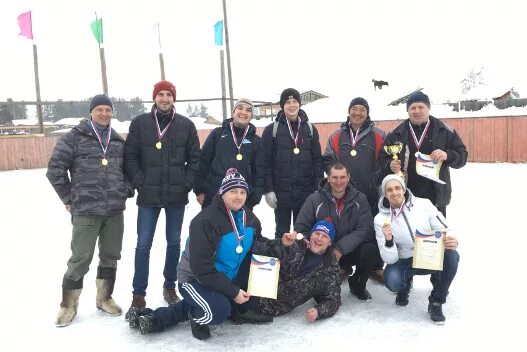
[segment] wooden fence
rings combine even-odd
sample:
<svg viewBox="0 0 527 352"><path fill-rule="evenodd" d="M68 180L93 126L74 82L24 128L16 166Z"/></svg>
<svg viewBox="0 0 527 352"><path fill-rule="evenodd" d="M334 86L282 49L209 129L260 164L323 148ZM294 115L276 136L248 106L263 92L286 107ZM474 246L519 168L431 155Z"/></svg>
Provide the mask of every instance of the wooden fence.
<svg viewBox="0 0 527 352"><path fill-rule="evenodd" d="M514 117L488 117L444 119L445 123L456 130L466 145L470 162L500 162L523 163L527 162L527 116L516 116ZM41 168L46 167L53 148L59 137L54 136L31 135L27 136L18 136L0 137L0 171L23 169ZM316 126L319 132L321 145L324 150L327 139L331 132L341 125L339 123L317 123ZM390 121L375 121L376 125L388 132L401 123L400 119ZM198 134L202 145L210 131L201 129ZM263 128L258 128L258 134L262 134Z"/></svg>

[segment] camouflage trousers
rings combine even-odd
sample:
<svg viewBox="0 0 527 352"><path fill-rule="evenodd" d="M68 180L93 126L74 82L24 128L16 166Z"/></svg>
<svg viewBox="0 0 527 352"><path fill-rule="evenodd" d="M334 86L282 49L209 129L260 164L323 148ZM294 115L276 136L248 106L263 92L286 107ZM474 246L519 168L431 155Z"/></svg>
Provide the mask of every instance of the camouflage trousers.
<svg viewBox="0 0 527 352"><path fill-rule="evenodd" d="M117 262L121 257L122 242L124 229L123 213L119 213L111 216L82 216L72 215L72 222L73 227L72 231L71 250L72 254L67 264L68 268L64 276L64 282L68 281L73 282L81 282L85 274L87 273L94 254L96 244L98 241L99 266L104 267L117 268Z"/></svg>

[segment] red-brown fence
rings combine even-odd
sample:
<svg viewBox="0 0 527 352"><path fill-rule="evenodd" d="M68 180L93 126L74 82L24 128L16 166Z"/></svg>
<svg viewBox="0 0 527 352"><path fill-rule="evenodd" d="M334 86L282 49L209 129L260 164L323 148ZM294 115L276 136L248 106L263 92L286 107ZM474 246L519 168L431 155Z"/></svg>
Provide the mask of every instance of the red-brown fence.
<svg viewBox="0 0 527 352"><path fill-rule="evenodd" d="M517 116L513 117L487 117L446 119L442 121L455 129L461 137L467 148L469 155L469 161L476 162L504 162L523 163L527 162L527 116ZM46 167L53 148L59 137L47 137L36 135L30 136L0 137L0 171L20 169L29 169ZM322 149L324 149L327 139L331 132L338 127L341 123L317 123L316 126L319 132ZM401 119L397 121L375 121L376 125L388 132L401 123ZM202 145L210 131L209 130L200 130L198 134ZM262 134L263 128L258 128L258 134Z"/></svg>

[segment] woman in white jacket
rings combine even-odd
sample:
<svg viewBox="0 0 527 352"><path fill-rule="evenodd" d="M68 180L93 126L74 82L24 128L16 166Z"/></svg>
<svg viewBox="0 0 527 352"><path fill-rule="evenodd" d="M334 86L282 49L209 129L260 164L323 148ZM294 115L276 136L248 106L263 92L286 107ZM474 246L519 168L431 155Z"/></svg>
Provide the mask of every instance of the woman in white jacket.
<svg viewBox="0 0 527 352"><path fill-rule="evenodd" d="M443 324L446 319L442 311L442 306L446 301L449 288L456 274L459 260L459 255L456 249L458 245L457 238L450 236L443 236L445 247L443 270L439 271L412 268L415 230L445 230L447 227L445 218L428 199L415 197L406 187L404 182L398 175L390 174L383 179L382 186L382 196L379 201L379 211L374 220L376 237L382 259L387 263L384 273L385 284L390 291L397 292L396 305L407 306L409 293L414 275L431 275L433 289L429 297L428 311L434 323Z"/></svg>

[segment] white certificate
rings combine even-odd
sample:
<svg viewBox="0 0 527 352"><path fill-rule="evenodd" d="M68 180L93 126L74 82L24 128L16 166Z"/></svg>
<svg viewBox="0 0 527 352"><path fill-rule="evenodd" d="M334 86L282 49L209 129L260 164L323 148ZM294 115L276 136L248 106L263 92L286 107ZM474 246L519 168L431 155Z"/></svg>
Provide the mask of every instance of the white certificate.
<svg viewBox="0 0 527 352"><path fill-rule="evenodd" d="M277 298L280 265L280 261L276 258L252 254L251 259L250 270L248 282L248 293L253 296L256 296L275 299Z"/></svg>
<svg viewBox="0 0 527 352"><path fill-rule="evenodd" d="M435 161L431 159L430 155L425 154L418 152L416 154L416 172L417 174L436 182L442 184L446 183L439 178L439 173L441 166L443 162L441 161Z"/></svg>
<svg viewBox="0 0 527 352"><path fill-rule="evenodd" d="M424 231L416 230L415 234L413 260L412 267L415 268L442 271L443 269L443 263L445 247L442 236L442 232L434 230L430 230Z"/></svg>

